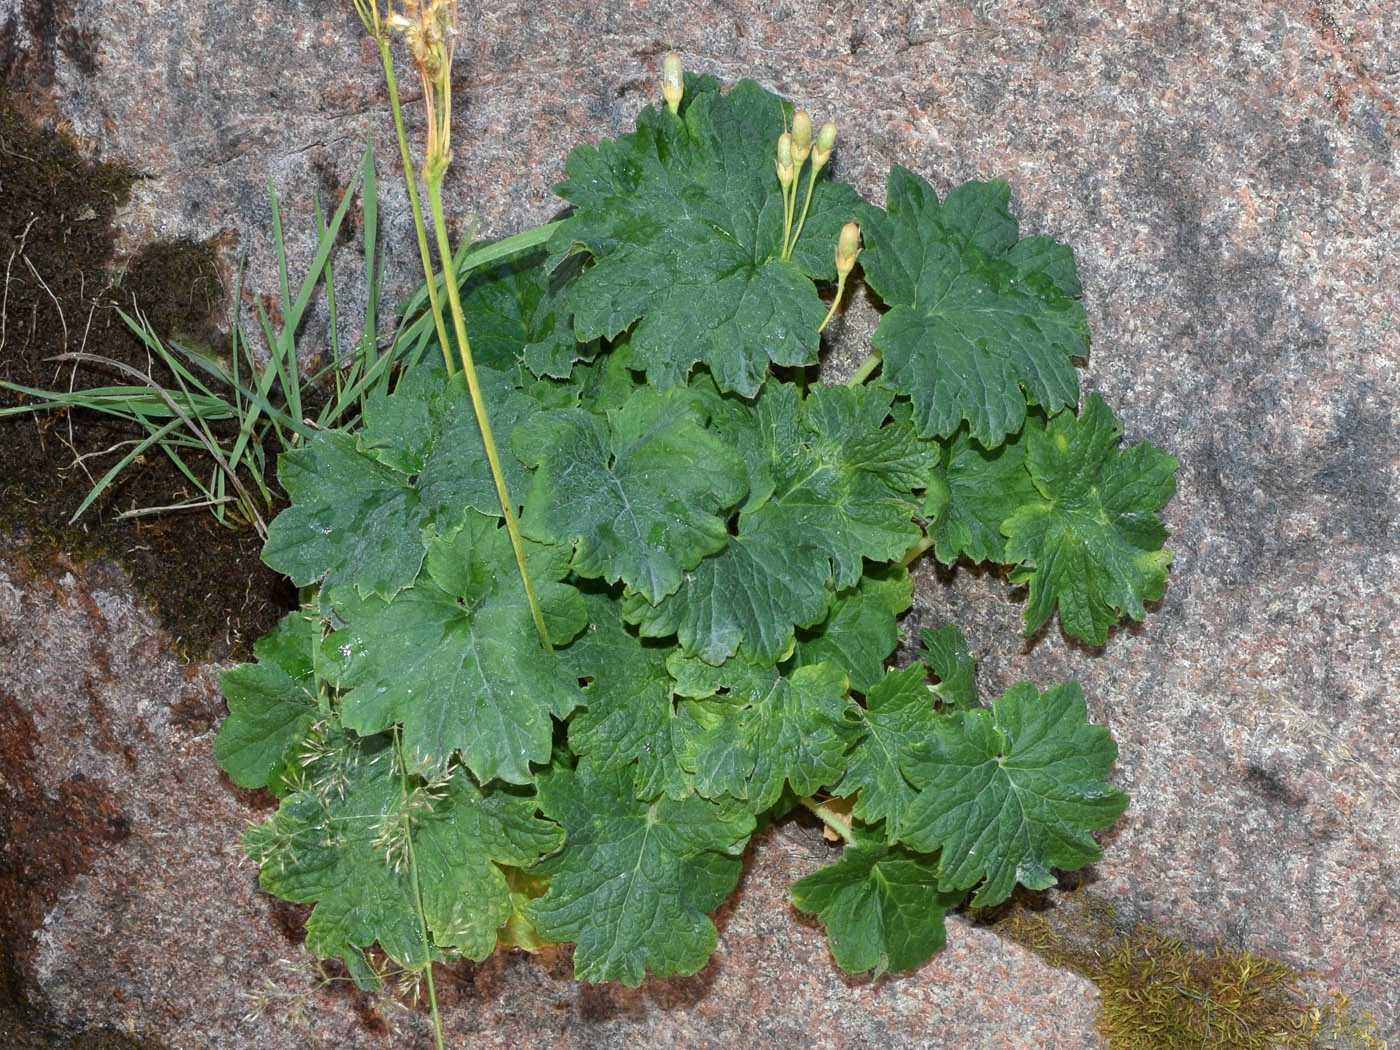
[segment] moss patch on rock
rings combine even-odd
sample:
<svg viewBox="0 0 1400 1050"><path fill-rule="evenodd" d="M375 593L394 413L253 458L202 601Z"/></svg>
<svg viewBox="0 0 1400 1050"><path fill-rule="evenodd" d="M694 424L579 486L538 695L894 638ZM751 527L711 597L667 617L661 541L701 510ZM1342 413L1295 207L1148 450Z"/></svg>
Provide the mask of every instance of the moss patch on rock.
<svg viewBox="0 0 1400 1050"><path fill-rule="evenodd" d="M151 371L147 350L118 316L115 307L142 314L157 334L216 352L229 338L218 322L227 297L212 244L149 245L119 267L112 264L112 219L139 173L127 166L89 162L70 138L31 125L9 97L0 93L0 283L0 378L31 387L95 386L122 380L51 360L59 354L82 350ZM186 655L242 655L296 599L287 584L261 563L257 534L221 527L205 510L122 519L124 509L174 504L190 496L186 479L165 456L152 450L75 525L68 520L95 480L114 462L113 454L96 455L138 435L110 418L75 411L5 418L0 446L0 530L24 541L36 567L57 553L80 561L104 556L121 564ZM0 407L23 399L0 390Z"/></svg>
<svg viewBox="0 0 1400 1050"><path fill-rule="evenodd" d="M1069 892L1017 893L1006 906L977 915L1004 936L1036 952L1057 968L1072 970L1097 984L1101 998L1096 1026L1110 1050L1326 1050L1385 1050L1387 1044L1374 1034L1374 1021L1340 995L1319 1003L1307 988L1307 975L1279 961L1218 943L1208 947L1193 946L1146 923L1122 925L1112 905L1082 888Z"/></svg>

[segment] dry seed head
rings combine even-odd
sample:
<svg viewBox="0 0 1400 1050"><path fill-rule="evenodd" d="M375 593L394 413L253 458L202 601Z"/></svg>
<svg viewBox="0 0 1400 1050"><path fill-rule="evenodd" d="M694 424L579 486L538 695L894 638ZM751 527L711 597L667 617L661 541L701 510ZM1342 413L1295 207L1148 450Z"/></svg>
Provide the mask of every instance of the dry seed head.
<svg viewBox="0 0 1400 1050"><path fill-rule="evenodd" d="M663 63L663 73L662 92L668 107L673 114L677 114L683 94L683 69L680 56L675 52L668 52L664 58Z"/></svg>

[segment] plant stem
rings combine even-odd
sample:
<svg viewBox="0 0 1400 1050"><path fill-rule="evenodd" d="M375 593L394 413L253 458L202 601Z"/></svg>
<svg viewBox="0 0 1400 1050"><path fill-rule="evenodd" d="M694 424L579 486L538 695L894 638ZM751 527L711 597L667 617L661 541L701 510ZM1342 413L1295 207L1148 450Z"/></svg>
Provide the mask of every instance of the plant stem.
<svg viewBox="0 0 1400 1050"><path fill-rule="evenodd" d="M548 652L554 651L526 562L513 504L509 496L470 350L441 200L442 170L426 173L425 178L445 287L462 365L487 458L531 613L543 648Z"/></svg>
<svg viewBox="0 0 1400 1050"><path fill-rule="evenodd" d="M812 198L818 170L815 165L810 165L809 170L809 176L807 190L802 211L791 236L791 243L787 245L784 257L789 259L794 250L807 216ZM797 190L796 180L794 180L793 191L793 199L794 207Z"/></svg>
<svg viewBox="0 0 1400 1050"><path fill-rule="evenodd" d="M379 48L386 79L404 174L431 308L448 375L453 371L448 339L435 280L435 271L432 265L425 224L417 189L417 181L406 138L396 80L387 35L376 35L376 42Z"/></svg>
<svg viewBox="0 0 1400 1050"><path fill-rule="evenodd" d="M815 814L824 824L838 835L847 846L855 843L851 822L825 804L811 797L806 797L799 800L801 804Z"/></svg>
<svg viewBox="0 0 1400 1050"><path fill-rule="evenodd" d="M881 353L875 349L862 362L848 379L846 385L853 388L864 383L879 366L881 362Z"/></svg>
<svg viewBox="0 0 1400 1050"><path fill-rule="evenodd" d="M925 535L910 548L899 562L903 567L907 568L924 553L932 547L934 542L929 536Z"/></svg>
<svg viewBox="0 0 1400 1050"><path fill-rule="evenodd" d="M843 294L847 276L847 272L839 272L837 287L831 304L826 315L823 320L818 329L819 333L823 331L834 315L840 303Z"/></svg>
<svg viewBox="0 0 1400 1050"><path fill-rule="evenodd" d="M416 915L426 959L424 972L436 1050L445 1050L432 970L431 942L428 934L421 886L413 843L411 823L405 840ZM397 726L394 727L394 738L401 778L401 786L405 807L408 799L407 770L402 751L401 737Z"/></svg>
<svg viewBox="0 0 1400 1050"><path fill-rule="evenodd" d="M782 252L780 257L784 260L789 259L791 252L789 240L792 230L797 190L797 177L795 176L790 185L783 187L784 209L784 230Z"/></svg>

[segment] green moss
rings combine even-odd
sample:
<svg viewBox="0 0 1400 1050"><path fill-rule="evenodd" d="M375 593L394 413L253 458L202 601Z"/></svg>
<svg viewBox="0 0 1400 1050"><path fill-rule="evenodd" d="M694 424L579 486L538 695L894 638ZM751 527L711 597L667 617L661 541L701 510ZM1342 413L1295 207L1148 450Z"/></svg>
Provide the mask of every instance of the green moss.
<svg viewBox="0 0 1400 1050"><path fill-rule="evenodd" d="M1039 953L1052 965L1077 972L1097 984L1101 998L1096 1026L1110 1050L1328 1050L1385 1050L1386 1043L1374 1035L1374 1022L1367 1014L1354 1010L1340 995L1321 1005L1308 994L1305 974L1277 960L1223 946L1196 947L1144 923L1123 927L1111 905L1082 890L1067 893L1019 894L1008 907L980 916L1005 936Z"/></svg>
<svg viewBox="0 0 1400 1050"><path fill-rule="evenodd" d="M154 244L114 267L112 219L137 174L126 166L90 163L65 136L33 127L0 90L0 374L0 378L38 388L107 384L113 377L53 362L55 355L82 350L145 369L151 368L146 349L127 329L113 307L140 311L158 334L216 352L228 342L219 320L227 301L214 244ZM296 600L288 584L261 564L257 535L218 526L204 510L129 520L118 517L125 508L170 505L189 497L188 482L160 452L149 453L75 525L68 521L96 478L114 461L112 455L87 456L138 436L106 416L71 412L0 420L0 530L23 543L23 553L36 571L52 571L68 562L106 557L120 564L186 656L241 654ZM18 398L0 390L0 405L15 404ZM193 469L209 469L195 458Z"/></svg>

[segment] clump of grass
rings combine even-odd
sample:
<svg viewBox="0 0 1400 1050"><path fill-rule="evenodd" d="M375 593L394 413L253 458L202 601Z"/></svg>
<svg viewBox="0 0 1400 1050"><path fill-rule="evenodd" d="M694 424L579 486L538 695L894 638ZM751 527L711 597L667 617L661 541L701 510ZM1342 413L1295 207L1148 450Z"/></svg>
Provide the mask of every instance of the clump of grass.
<svg viewBox="0 0 1400 1050"><path fill-rule="evenodd" d="M1096 1026L1111 1050L1384 1050L1388 1044L1374 1035L1374 1020L1339 996L1319 1005L1304 988L1306 974L1280 961L1218 943L1206 948L1193 946L1145 923L1123 927L1111 905L1082 890L1050 897L1026 894L996 916L983 916L1003 934L1042 955L1052 965L1077 972L1097 984L1101 998Z"/></svg>
<svg viewBox="0 0 1400 1050"><path fill-rule="evenodd" d="M165 340L140 317L117 312L144 345L150 364L144 369L101 355L78 350L59 354L52 360L114 374L124 383L53 391L0 380L0 386L24 398L19 404L0 409L0 416L79 409L112 417L127 424L134 436L100 452L121 455L95 482L70 519L76 521L129 469L154 449L167 456L195 494L174 504L131 508L120 516L133 517L206 507L222 525L250 526L265 540L268 518L277 501L270 478L276 455L308 439L316 430L353 423L370 393L389 382L393 363L407 343L398 340L382 355L377 344L378 271L375 259L377 200L373 156L367 152L358 174L328 222L317 207L318 244L310 269L292 295L277 197L272 193L273 232L279 274L281 325L277 327L260 306L257 325L266 359L254 351L257 343L241 324L235 323L226 359L202 346ZM354 347L342 346L330 257L351 202L363 186L364 246L370 291L362 336ZM315 293L324 287L330 318L331 360L318 373L304 378L298 368L296 333ZM233 300L241 300L241 279Z"/></svg>

